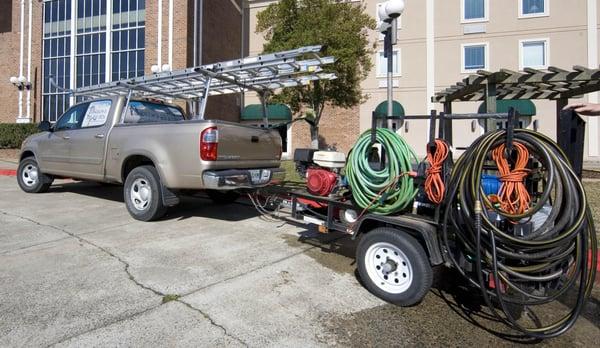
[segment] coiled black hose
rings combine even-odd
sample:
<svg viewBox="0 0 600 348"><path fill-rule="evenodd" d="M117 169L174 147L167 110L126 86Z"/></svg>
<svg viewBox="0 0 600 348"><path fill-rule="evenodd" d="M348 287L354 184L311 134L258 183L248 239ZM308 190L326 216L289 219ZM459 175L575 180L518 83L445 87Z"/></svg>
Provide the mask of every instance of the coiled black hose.
<svg viewBox="0 0 600 348"><path fill-rule="evenodd" d="M447 185L442 237L451 262L472 284L481 289L484 300L496 316L510 326L529 336L537 338L548 338L560 335L572 327L590 295L594 283L597 252L596 235L584 188L560 148L549 138L537 132L519 129L514 132L514 141L526 146L534 161L541 165L538 174L543 186L540 194L534 197L528 209L522 214L511 214L504 211L484 194L481 183L481 177L490 162L492 150L506 142L506 130L488 133L478 138L456 163ZM508 309L510 304L525 305L530 309L556 300L570 290L577 290L577 301L565 316L550 324L526 327L516 321ZM552 209L544 216L546 221L524 236L514 233L515 229L528 222L545 207ZM460 255L474 267L474 272L458 260ZM489 277L493 278L494 289L488 288ZM495 309L493 300L500 306L504 315ZM505 225L499 225L498 220L506 221Z"/></svg>

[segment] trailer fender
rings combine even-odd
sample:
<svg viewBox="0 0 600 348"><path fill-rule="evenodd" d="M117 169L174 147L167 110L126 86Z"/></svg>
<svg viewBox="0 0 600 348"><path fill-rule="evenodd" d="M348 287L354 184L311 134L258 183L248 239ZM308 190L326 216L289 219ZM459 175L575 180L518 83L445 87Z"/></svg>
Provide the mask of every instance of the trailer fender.
<svg viewBox="0 0 600 348"><path fill-rule="evenodd" d="M355 239L361 234L367 233L375 228L385 226L392 227L399 231L408 233L419 240L427 250L431 265L435 266L443 263L444 261L441 248L437 234L437 230L436 226L428 222L406 216L390 216L368 215L360 220L357 225L352 238Z"/></svg>

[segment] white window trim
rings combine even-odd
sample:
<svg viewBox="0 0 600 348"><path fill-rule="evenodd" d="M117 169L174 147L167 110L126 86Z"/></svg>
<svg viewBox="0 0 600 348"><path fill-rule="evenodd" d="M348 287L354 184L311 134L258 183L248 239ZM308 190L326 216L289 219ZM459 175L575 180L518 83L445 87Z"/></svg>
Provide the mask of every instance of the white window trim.
<svg viewBox="0 0 600 348"><path fill-rule="evenodd" d="M461 44L461 73L466 74L476 72L479 70L489 70L489 42L478 42L480 43L475 43ZM474 46L484 46L484 67L481 69L466 69L465 66L466 61L465 60L465 48Z"/></svg>
<svg viewBox="0 0 600 348"><path fill-rule="evenodd" d="M385 35L380 32L379 33L379 29L381 22L378 15L379 6L385 2L381 0L379 2L375 4L375 17L377 26L376 29L377 35L378 37L378 41L383 41L385 37ZM397 27L398 31L403 28L402 27L402 16L401 16L396 19L397 23Z"/></svg>
<svg viewBox="0 0 600 348"><path fill-rule="evenodd" d="M489 0L484 0L484 17L482 18L468 19L465 18L465 1L467 0L462 0L460 1L461 5L460 9L461 13L460 15L461 17L461 23L465 24L472 23L488 22L489 20Z"/></svg>
<svg viewBox="0 0 600 348"><path fill-rule="evenodd" d="M544 42L544 48L545 64L540 66L531 66L528 68L539 69L547 69L550 65L550 42L549 38L536 38L534 39L529 39L519 40L519 70L523 70L525 67L523 63L523 49L525 43L536 42Z"/></svg>
<svg viewBox="0 0 600 348"><path fill-rule="evenodd" d="M525 0L518 0L519 3L518 8L518 18L520 19L533 18L544 17L548 17L550 14L549 4L549 0L544 0L544 12L538 13L528 14L524 14L523 7L523 1Z"/></svg>
<svg viewBox="0 0 600 348"><path fill-rule="evenodd" d="M401 48L395 48L392 52L397 53L398 61L398 72L393 74L393 77L401 77L402 75L402 52ZM386 73L384 74L380 74L379 72L380 60L380 55L385 51L382 49L377 51L376 56L376 77L379 78L383 78L387 77L387 64L386 67Z"/></svg>

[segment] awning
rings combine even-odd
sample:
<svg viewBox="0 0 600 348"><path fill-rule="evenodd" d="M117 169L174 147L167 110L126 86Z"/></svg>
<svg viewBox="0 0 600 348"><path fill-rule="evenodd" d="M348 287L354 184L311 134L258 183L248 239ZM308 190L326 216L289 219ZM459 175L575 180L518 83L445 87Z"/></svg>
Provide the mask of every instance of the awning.
<svg viewBox="0 0 600 348"><path fill-rule="evenodd" d="M385 102L382 102L376 107L375 112L378 117L386 117L387 115L387 108L388 104L387 101L383 101ZM399 102L395 101L392 102L393 116L405 116L405 112L403 107Z"/></svg>
<svg viewBox="0 0 600 348"><path fill-rule="evenodd" d="M292 112L288 106L284 104L268 104L267 107L267 115L269 120L288 121L292 121ZM241 121L261 121L263 118L263 110L261 104L252 104L245 107L241 114Z"/></svg>
<svg viewBox="0 0 600 348"><path fill-rule="evenodd" d="M536 108L534 103L530 100L497 100L496 105L496 112L501 113L507 113L511 106L523 116L532 116L536 115ZM486 113L486 102L483 102L478 109L478 113Z"/></svg>

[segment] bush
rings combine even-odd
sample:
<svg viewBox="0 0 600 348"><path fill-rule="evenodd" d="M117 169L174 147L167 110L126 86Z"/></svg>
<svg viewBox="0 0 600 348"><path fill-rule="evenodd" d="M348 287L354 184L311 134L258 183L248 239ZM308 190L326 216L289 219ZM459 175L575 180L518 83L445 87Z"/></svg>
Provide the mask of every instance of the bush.
<svg viewBox="0 0 600 348"><path fill-rule="evenodd" d="M0 123L0 149L16 149L20 148L22 143L27 137L31 135L39 132L36 124L32 124Z"/></svg>

